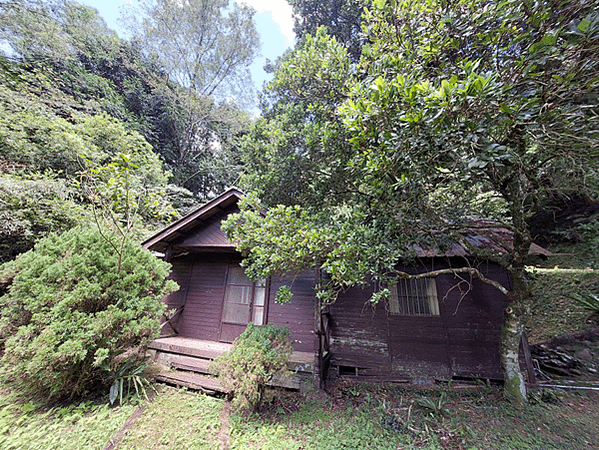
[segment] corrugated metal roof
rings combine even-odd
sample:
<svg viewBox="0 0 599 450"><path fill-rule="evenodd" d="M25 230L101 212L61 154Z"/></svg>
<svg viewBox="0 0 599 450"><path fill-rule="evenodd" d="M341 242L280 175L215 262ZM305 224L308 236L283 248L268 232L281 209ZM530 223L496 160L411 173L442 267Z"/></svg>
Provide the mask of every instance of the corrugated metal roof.
<svg viewBox="0 0 599 450"><path fill-rule="evenodd" d="M472 228L464 230L462 234L467 242L478 249L491 251L506 255L512 248L513 244L513 233L505 228L492 226L481 228ZM423 257L445 256L449 257L456 256L469 256L468 250L462 245L458 243L453 243L449 249L444 251L436 247L427 247L415 246L416 256ZM552 253L536 244L532 243L529 251L529 255L536 255L551 256Z"/></svg>

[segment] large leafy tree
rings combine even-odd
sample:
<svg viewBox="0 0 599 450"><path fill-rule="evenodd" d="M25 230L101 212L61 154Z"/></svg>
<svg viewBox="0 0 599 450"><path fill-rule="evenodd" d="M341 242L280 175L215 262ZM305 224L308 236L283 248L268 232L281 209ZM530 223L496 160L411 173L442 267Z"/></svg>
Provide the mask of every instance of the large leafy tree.
<svg viewBox="0 0 599 450"><path fill-rule="evenodd" d="M325 26L329 35L333 36L346 47L351 58L357 62L361 54L361 48L364 42L364 36L361 26L363 8L372 4L371 0L289 0L287 2L293 7L294 31L300 39L309 34L313 35L320 26Z"/></svg>
<svg viewBox="0 0 599 450"><path fill-rule="evenodd" d="M328 37L324 28L320 28L314 36L308 35L297 45L295 50L281 58L273 79L267 86L262 99L263 116L257 120L251 132L244 140L242 146L245 163L250 166L246 174L244 183L256 190L264 201L273 204L309 204L323 200L322 196L335 189L337 196L345 195L343 186L336 183L342 173L341 167L346 164L349 156L348 136L336 114L336 108L342 104L347 94L346 82L353 72L347 51L342 44ZM314 195L317 199L311 200Z"/></svg>
<svg viewBox="0 0 599 450"><path fill-rule="evenodd" d="M231 96L244 96L250 87L248 83L250 77L248 67L258 53L260 45L259 38L253 18L255 11L244 3L237 3L226 0L192 0L181 2L170 0L149 1L142 0L138 2L143 15L140 24L133 16L127 19L131 25L139 25L131 32L144 43L144 47L158 56L170 77L181 85L186 86L204 96L214 96L219 100L226 99Z"/></svg>
<svg viewBox="0 0 599 450"><path fill-rule="evenodd" d="M527 221L537 210L540 199L549 193L587 190L592 195L597 195L596 158L599 141L598 110L599 19L596 0L576 3L535 2L423 1L377 1L365 15L364 29L369 40L355 74L345 84L347 99L336 111L337 120L342 120L353 149L339 180L351 194L331 202L332 188L321 195L327 202L273 208L264 217L249 203L245 213L229 222L230 235L239 240L241 249L249 252L248 271L256 276L315 264L331 273L331 282L322 291L319 298L333 302L338 289L360 282L367 273L377 278L406 275L394 270L398 259L410 257L415 244L442 247L450 242L460 242L474 255L497 261L509 271L512 286L503 286L486 279L474 267L460 269L495 286L510 298L503 325L501 353L507 395L521 402L526 395L517 357L528 290L524 267L531 241ZM465 239L478 225L489 226L489 221L512 232L514 244L500 253L478 250ZM328 188L325 183L308 183L303 189ZM382 290L373 300L385 296Z"/></svg>
<svg viewBox="0 0 599 450"><path fill-rule="evenodd" d="M90 115L102 111L122 121L128 129L139 132L153 147L173 175L172 183L187 187L201 198L232 183L238 177L239 161L236 157L236 138L248 127L248 117L232 99L236 94L230 93L226 101L217 101L206 93L200 94L171 75L164 56L151 52L142 39L129 41L121 39L106 24L95 9L73 2L58 0L47 2L31 0L19 0L0 3L0 33L6 56L19 64L20 70L44 74L44 79L73 98L53 106L61 117L68 120L73 108ZM40 97L47 103L51 104L42 90ZM226 75L220 82L222 87L230 78Z"/></svg>
<svg viewBox="0 0 599 450"><path fill-rule="evenodd" d="M172 151L165 155L175 174L175 181L202 196L206 196L234 181L240 171L239 158L235 158L236 138L249 128L249 116L241 109L253 103L254 96L249 67L261 47L253 16L255 11L247 5L226 0L193 0L182 2L168 0L152 1L140 0L138 4L143 20L138 21L133 9L125 18L136 40L143 43L144 52L149 55L155 55L173 83L177 83L180 88L170 92L171 103L182 106L181 111L171 119L170 123L175 135Z"/></svg>

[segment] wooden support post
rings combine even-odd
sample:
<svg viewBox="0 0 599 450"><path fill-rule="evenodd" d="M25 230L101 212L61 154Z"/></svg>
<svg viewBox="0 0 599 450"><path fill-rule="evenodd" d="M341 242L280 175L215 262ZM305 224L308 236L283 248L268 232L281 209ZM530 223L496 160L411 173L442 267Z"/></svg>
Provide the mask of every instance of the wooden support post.
<svg viewBox="0 0 599 450"><path fill-rule="evenodd" d="M172 257L172 244L169 244L166 250L164 260L166 262L170 262Z"/></svg>
<svg viewBox="0 0 599 450"><path fill-rule="evenodd" d="M313 380L314 388L318 390L324 389L324 382L327 376L328 360L329 356L328 351L328 338L326 330L328 326L323 319L323 306L321 300L317 297L315 297L314 324L314 330L316 338L315 345L315 353L313 371ZM321 281L320 278L322 275L320 270L315 270L315 285L319 285Z"/></svg>
<svg viewBox="0 0 599 450"><path fill-rule="evenodd" d="M524 355L527 373L528 375L528 382L531 384L535 384L537 383L533 365L532 360L529 344L526 332L522 332L521 341L522 348Z"/></svg>
<svg viewBox="0 0 599 450"><path fill-rule="evenodd" d="M322 367L322 353L323 351L321 341L322 330L321 307L321 302L319 298L316 298L315 302L314 319L314 330L316 338L315 347L316 345L315 351L313 371L313 384L315 389L320 390L324 388L324 382L321 371Z"/></svg>

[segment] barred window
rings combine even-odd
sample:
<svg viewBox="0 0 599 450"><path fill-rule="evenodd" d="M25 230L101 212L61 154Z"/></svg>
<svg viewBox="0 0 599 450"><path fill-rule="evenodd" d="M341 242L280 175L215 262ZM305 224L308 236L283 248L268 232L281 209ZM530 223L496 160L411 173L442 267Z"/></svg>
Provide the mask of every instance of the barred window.
<svg viewBox="0 0 599 450"><path fill-rule="evenodd" d="M439 316L439 308L435 278L421 278L419 279L398 279L396 283L389 285L390 296L389 301L389 313L392 315L417 316Z"/></svg>

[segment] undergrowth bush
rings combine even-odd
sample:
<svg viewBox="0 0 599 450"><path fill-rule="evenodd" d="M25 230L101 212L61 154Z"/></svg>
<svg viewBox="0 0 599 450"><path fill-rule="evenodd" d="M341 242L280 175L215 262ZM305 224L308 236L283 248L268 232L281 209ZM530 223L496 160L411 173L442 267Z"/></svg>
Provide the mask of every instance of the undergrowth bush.
<svg viewBox="0 0 599 450"><path fill-rule="evenodd" d="M213 362L211 367L217 374L221 383L233 396L233 406L237 408L258 408L263 397L265 386L277 375L284 375L287 371L287 363L292 352L292 342L288 328L271 325L261 326L254 326L251 322L245 331L236 339L232 350L216 358Z"/></svg>
<svg viewBox="0 0 599 450"><path fill-rule="evenodd" d="M590 312L592 318L596 320L599 316L599 296L594 294L591 292L585 292L580 294L576 293L571 294L571 298L573 299L586 310Z"/></svg>
<svg viewBox="0 0 599 450"><path fill-rule="evenodd" d="M52 397L79 396L100 385L104 379L103 367L116 365L123 356L129 359L142 358L147 343L158 335L161 315L166 307L160 301L162 297L178 288L175 283L166 279L170 265L154 257L135 243L128 240L124 242L120 272L116 270L119 257L97 231L75 228L61 235L51 235L39 241L33 250L0 267L5 279L13 277L8 292L0 298L0 345L4 348L0 364L3 378L17 383L18 387L31 394Z"/></svg>

